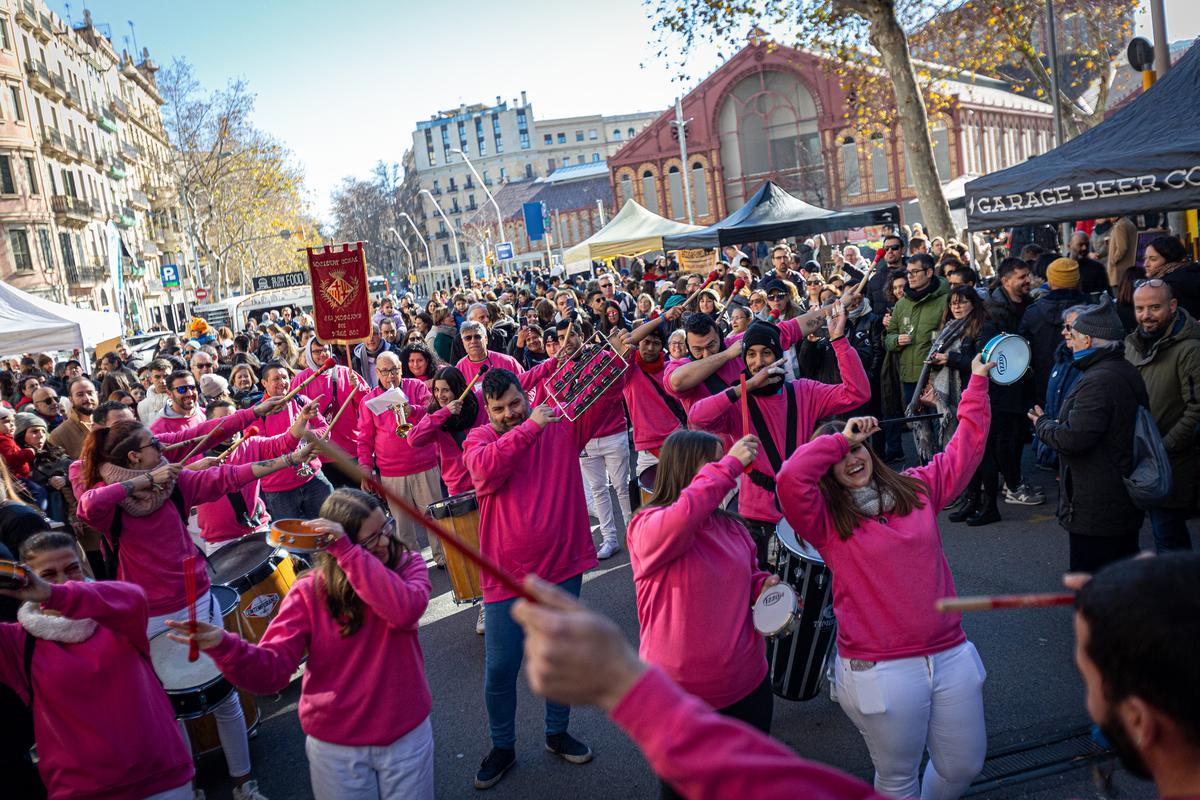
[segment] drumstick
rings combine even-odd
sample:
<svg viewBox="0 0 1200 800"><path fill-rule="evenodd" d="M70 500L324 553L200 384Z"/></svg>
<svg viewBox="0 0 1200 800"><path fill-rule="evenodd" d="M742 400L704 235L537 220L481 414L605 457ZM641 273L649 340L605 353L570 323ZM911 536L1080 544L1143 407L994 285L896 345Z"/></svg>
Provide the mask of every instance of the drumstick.
<svg viewBox="0 0 1200 800"><path fill-rule="evenodd" d="M188 662L196 662L199 657L199 643L195 636L198 630L197 613L196 605L197 601L197 589L195 571L198 555L189 555L183 559L185 597L188 607L188 621L190 637L188 658Z"/></svg>
<svg viewBox="0 0 1200 800"><path fill-rule="evenodd" d="M307 431L303 437L308 441L314 443L317 449L327 456L349 477L367 485L401 510L463 556L475 564L484 572L493 577L511 592L531 602L538 602L516 579L500 566L474 549L454 533L403 498L370 476L337 445L324 441Z"/></svg>
<svg viewBox="0 0 1200 800"><path fill-rule="evenodd" d="M881 426L885 424L937 419L943 416L940 412L933 412L929 413L907 416L901 416L879 420L878 423Z"/></svg>
<svg viewBox="0 0 1200 800"><path fill-rule="evenodd" d="M481 366L479 371L468 384L461 395L457 399L458 403L464 401L473 388L475 384L489 369L489 365L485 364ZM569 337L570 328L568 328L568 335Z"/></svg>
<svg viewBox="0 0 1200 800"><path fill-rule="evenodd" d="M745 375L740 375L740 384L741 418L743 430L743 436L749 435L750 431L750 422Z"/></svg>
<svg viewBox="0 0 1200 800"><path fill-rule="evenodd" d="M162 449L164 452L176 449L185 446L193 444L197 441L206 437L201 436L199 437L193 437L163 446Z"/></svg>
<svg viewBox="0 0 1200 800"><path fill-rule="evenodd" d="M202 449L203 445L215 434L220 431L224 424L224 420L230 418L226 417L221 422L205 435L201 437L193 448L179 463L185 464Z"/></svg>
<svg viewBox="0 0 1200 800"><path fill-rule="evenodd" d="M936 609L942 613L951 613L969 611L1048 607L1074 604L1075 593L1034 593L1031 594L955 597L941 598L936 601Z"/></svg>
<svg viewBox="0 0 1200 800"><path fill-rule="evenodd" d="M217 461L222 461L227 458L243 443L248 439L259 434L259 428L256 426L250 426L240 435L238 439L225 450L217 456Z"/></svg>
<svg viewBox="0 0 1200 800"><path fill-rule="evenodd" d="M286 402L290 400L317 377L338 364L333 357L328 357L321 367L311 374L296 386L289 389L289 391L283 395L281 402Z"/></svg>

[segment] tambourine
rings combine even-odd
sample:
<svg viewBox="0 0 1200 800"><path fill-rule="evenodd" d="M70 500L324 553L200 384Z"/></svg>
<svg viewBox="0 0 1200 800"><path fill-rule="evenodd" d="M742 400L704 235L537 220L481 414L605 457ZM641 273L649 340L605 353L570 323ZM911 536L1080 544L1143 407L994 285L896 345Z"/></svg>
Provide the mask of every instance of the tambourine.
<svg viewBox="0 0 1200 800"><path fill-rule="evenodd" d="M798 627L800 616L800 606L796 592L791 586L785 583L780 583L765 589L753 606L752 613L753 625L758 632L768 638L785 636L791 633Z"/></svg>
<svg viewBox="0 0 1200 800"><path fill-rule="evenodd" d="M307 521L296 519L280 519L271 524L267 537L267 543L271 546L284 549L294 553L314 553L324 548L332 541L333 537L310 527Z"/></svg>
<svg viewBox="0 0 1200 800"><path fill-rule="evenodd" d="M22 564L7 560L0 560L0 589L13 590L20 590L28 587L30 580L30 570Z"/></svg>

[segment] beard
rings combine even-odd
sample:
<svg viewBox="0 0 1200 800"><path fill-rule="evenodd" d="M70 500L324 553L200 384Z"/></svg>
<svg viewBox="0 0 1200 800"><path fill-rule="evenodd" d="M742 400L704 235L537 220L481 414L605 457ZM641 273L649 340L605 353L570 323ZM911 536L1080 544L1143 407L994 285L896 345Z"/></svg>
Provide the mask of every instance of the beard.
<svg viewBox="0 0 1200 800"><path fill-rule="evenodd" d="M1153 780L1153 777L1141 756L1136 745L1125 728L1116 717L1114 710L1110 707L1105 720L1100 725L1100 729L1113 745L1124 768L1135 776L1145 780Z"/></svg>

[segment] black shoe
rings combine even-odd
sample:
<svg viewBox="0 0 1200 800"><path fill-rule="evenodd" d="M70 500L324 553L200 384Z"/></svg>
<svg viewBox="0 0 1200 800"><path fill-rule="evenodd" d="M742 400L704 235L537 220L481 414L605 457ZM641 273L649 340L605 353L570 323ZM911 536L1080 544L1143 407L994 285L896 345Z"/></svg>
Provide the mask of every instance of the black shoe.
<svg viewBox="0 0 1200 800"><path fill-rule="evenodd" d="M507 771L515 764L515 750L510 748L501 748L493 747L482 762L474 780L475 789L483 790L491 788L499 782Z"/></svg>
<svg viewBox="0 0 1200 800"><path fill-rule="evenodd" d="M949 522L960 523L966 521L977 513L980 508L980 499L978 494L972 493L967 496L965 503L948 515Z"/></svg>
<svg viewBox="0 0 1200 800"><path fill-rule="evenodd" d="M968 504L970 500L971 494L969 490L965 490L942 510L953 512L961 510L964 506Z"/></svg>
<svg viewBox="0 0 1200 800"><path fill-rule="evenodd" d="M572 737L568 732L558 733L546 736L546 750L573 764L583 764L592 760L593 754L590 748Z"/></svg>
<svg viewBox="0 0 1200 800"><path fill-rule="evenodd" d="M966 519L966 525L973 527L977 527L1001 521L1001 517L997 507L995 497L990 497L984 499L977 511Z"/></svg>

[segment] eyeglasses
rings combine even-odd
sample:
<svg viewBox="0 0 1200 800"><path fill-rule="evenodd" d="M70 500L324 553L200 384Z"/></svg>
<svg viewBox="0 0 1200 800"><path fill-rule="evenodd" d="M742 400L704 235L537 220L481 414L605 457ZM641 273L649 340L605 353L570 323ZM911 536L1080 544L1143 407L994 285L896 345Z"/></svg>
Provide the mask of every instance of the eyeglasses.
<svg viewBox="0 0 1200 800"><path fill-rule="evenodd" d="M201 363L194 363L193 366L195 369L204 370L212 370L214 365L211 363L199 362Z"/></svg>
<svg viewBox="0 0 1200 800"><path fill-rule="evenodd" d="M783 292L772 292L767 295L768 300L781 300L785 299L787 295Z"/></svg>
<svg viewBox="0 0 1200 800"><path fill-rule="evenodd" d="M786 260L787 256L783 254L772 255L772 260Z"/></svg>
<svg viewBox="0 0 1200 800"><path fill-rule="evenodd" d="M885 245L884 249L890 251L899 251L903 250L903 244L894 244L892 245Z"/></svg>
<svg viewBox="0 0 1200 800"><path fill-rule="evenodd" d="M139 451L148 448L154 448L157 450L161 450L162 446L161 442L155 437L146 442L139 447Z"/></svg>
<svg viewBox="0 0 1200 800"><path fill-rule="evenodd" d="M56 397L50 397L35 401L36 403L41 404L56 404L60 399Z"/></svg>
<svg viewBox="0 0 1200 800"><path fill-rule="evenodd" d="M197 388L195 384L189 384L172 388L178 394L182 396L197 393Z"/></svg>
<svg viewBox="0 0 1200 800"><path fill-rule="evenodd" d="M906 271L908 276L917 276L923 274L929 270L925 268L914 269L910 269Z"/></svg>
<svg viewBox="0 0 1200 800"><path fill-rule="evenodd" d="M1166 282L1162 279L1155 278L1153 279L1142 279L1134 281L1134 288L1136 289L1148 286L1154 288L1159 288L1165 286Z"/></svg>
<svg viewBox="0 0 1200 800"><path fill-rule="evenodd" d="M386 369L377 369L376 371L377 375L385 376L394 375L398 374L399 370L396 368L388 368Z"/></svg>
<svg viewBox="0 0 1200 800"><path fill-rule="evenodd" d="M373 547L381 538L386 537L391 538L396 529L396 523L395 518L389 517L382 527L374 534L368 538L363 540L359 543L362 547L367 548Z"/></svg>
<svg viewBox="0 0 1200 800"><path fill-rule="evenodd" d="M464 335L461 337L464 342L469 341L477 341L482 340L482 336L477 334L475 335Z"/></svg>

